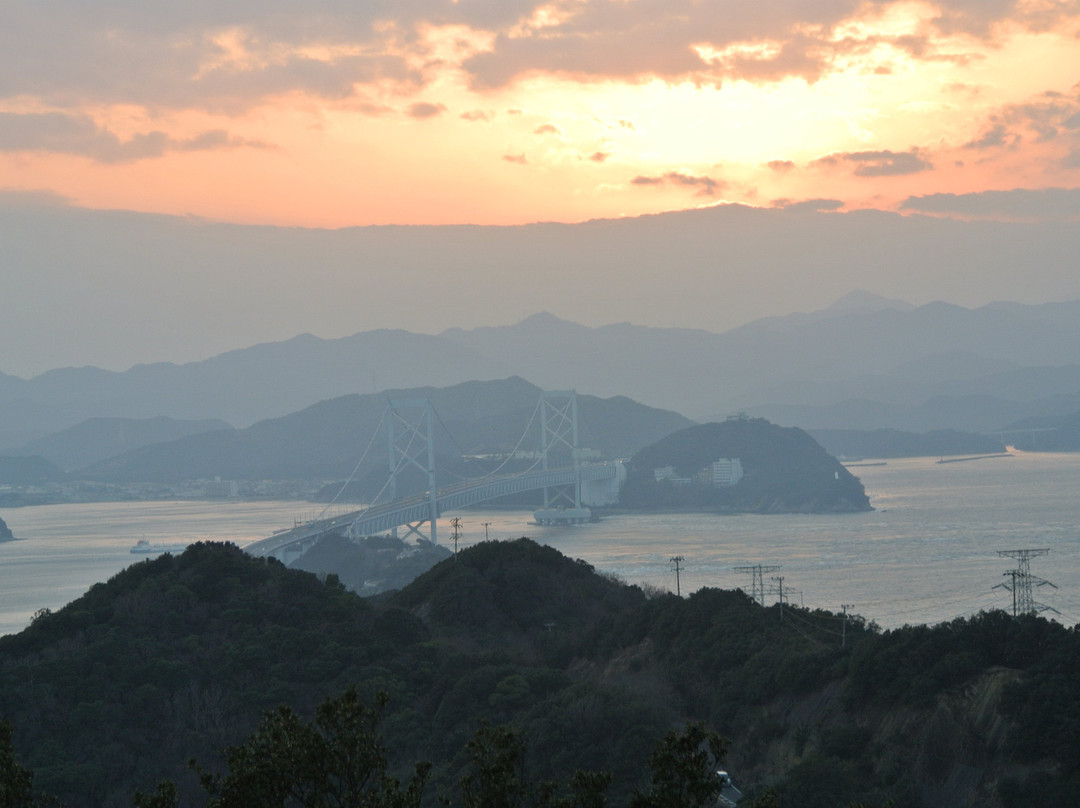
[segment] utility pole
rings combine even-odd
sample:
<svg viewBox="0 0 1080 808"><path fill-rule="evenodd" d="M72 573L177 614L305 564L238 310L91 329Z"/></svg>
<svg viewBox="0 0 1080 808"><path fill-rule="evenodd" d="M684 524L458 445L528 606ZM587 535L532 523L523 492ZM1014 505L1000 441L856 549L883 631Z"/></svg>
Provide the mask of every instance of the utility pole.
<svg viewBox="0 0 1080 808"><path fill-rule="evenodd" d="M756 601L763 607L765 606L765 590L763 580L764 574L770 573L780 569L782 565L766 565L759 564L751 566L738 566L733 568L734 572L747 573L752 576L751 598Z"/></svg>
<svg viewBox="0 0 1080 808"><path fill-rule="evenodd" d="M846 628L848 621L848 617L847 610L854 607L854 604L842 604L843 617L842 636L842 648L846 648Z"/></svg>
<svg viewBox="0 0 1080 808"><path fill-rule="evenodd" d="M458 549L458 541L460 537L460 529L461 521L459 517L453 517L450 521L452 532L451 538L454 544L454 557L456 561Z"/></svg>
<svg viewBox="0 0 1080 808"><path fill-rule="evenodd" d="M996 585L994 588L1004 588L1013 594L1013 616L1035 614L1044 610L1057 611L1037 602L1033 598L1033 587L1048 585L1057 589L1055 585L1030 573L1030 558L1046 555L1050 552L1048 548L1036 549L998 550L997 554L1002 557L1008 557L1017 561L1017 569L1008 571L1004 575L1010 578L1009 582Z"/></svg>
<svg viewBox="0 0 1080 808"><path fill-rule="evenodd" d="M1018 613L1017 590L1018 578L1021 574L1019 570L1011 570L1002 574L1011 578L1011 583L1004 583L996 585L994 588L1004 588L1012 593L1012 613L1015 618Z"/></svg>
<svg viewBox="0 0 1080 808"><path fill-rule="evenodd" d="M772 579L778 582L779 590L779 610L780 620L782 623L783 613L784 596L783 589L784 576L780 576Z"/></svg>
<svg viewBox="0 0 1080 808"><path fill-rule="evenodd" d="M682 556L678 555L671 558L670 560L674 565L674 572L676 573L677 591L677 596L681 597L680 570L680 564L686 559Z"/></svg>
<svg viewBox="0 0 1080 808"><path fill-rule="evenodd" d="M491 523L489 522L482 523L484 528L485 542L489 540L489 535L488 530Z"/></svg>

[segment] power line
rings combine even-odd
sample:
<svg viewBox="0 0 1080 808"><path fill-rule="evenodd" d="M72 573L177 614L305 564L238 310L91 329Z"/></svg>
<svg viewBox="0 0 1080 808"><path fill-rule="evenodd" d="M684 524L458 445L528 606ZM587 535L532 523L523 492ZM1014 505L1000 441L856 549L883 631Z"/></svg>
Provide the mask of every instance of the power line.
<svg viewBox="0 0 1080 808"><path fill-rule="evenodd" d="M794 630L804 638L818 646L825 647L826 644L822 641L810 635L789 620L787 626ZM794 613L789 610L789 617L791 617ZM812 626L812 624L807 623L807 624Z"/></svg>
<svg viewBox="0 0 1080 808"><path fill-rule="evenodd" d="M794 619L818 631L835 636L840 636L841 632L826 628L813 622L805 615L800 614L797 610L789 609L787 613L788 620Z"/></svg>

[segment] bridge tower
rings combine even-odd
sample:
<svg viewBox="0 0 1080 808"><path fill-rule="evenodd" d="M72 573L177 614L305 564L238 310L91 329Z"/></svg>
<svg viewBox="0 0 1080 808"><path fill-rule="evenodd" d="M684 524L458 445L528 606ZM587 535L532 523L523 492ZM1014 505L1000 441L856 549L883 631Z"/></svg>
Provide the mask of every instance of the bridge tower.
<svg viewBox="0 0 1080 808"><path fill-rule="evenodd" d="M543 391L540 404L542 467L547 472L551 455L567 452L574 470L574 480L571 484L554 488L544 487L543 509L535 513L536 522L543 524L563 524L587 521L591 518L591 511L581 505L581 463L579 450L576 390L563 391Z"/></svg>
<svg viewBox="0 0 1080 808"><path fill-rule="evenodd" d="M387 431L389 471L388 496L391 501L397 499L398 475L407 469L414 468L427 475L428 518L407 526L406 538L414 533L423 538L420 528L426 520L429 524L430 542L437 544L437 516L434 439L433 434L433 408L429 399L391 401L384 415ZM391 533L397 538L397 527Z"/></svg>

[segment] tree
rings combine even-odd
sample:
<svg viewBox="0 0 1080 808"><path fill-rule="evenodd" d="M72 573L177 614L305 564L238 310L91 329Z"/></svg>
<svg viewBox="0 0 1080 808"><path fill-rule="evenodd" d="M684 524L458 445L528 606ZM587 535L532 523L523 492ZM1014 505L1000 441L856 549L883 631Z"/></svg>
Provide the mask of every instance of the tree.
<svg viewBox="0 0 1080 808"><path fill-rule="evenodd" d="M573 794L571 798L564 803L564 808L604 808L606 791L613 778L611 772L597 772L578 770L572 775L570 783Z"/></svg>
<svg viewBox="0 0 1080 808"><path fill-rule="evenodd" d="M494 726L484 721L466 747L471 757L471 770L461 779L462 805L466 808L604 808L606 791L612 779L611 773L576 770L570 781L571 795L559 797L559 784L549 781L530 783L524 773L526 744L520 733L509 727Z"/></svg>
<svg viewBox="0 0 1080 808"><path fill-rule="evenodd" d="M46 804L45 798L39 799L33 794L33 772L20 765L15 759L13 743L13 728L9 721L5 720L0 723L0 808L30 808Z"/></svg>
<svg viewBox="0 0 1080 808"><path fill-rule="evenodd" d="M726 752L726 744L717 733L707 730L703 722L695 722L687 725L682 733L670 730L657 743L649 759L652 782L648 792L635 791L630 808L713 808L724 784L718 772L718 763Z"/></svg>
<svg viewBox="0 0 1080 808"><path fill-rule="evenodd" d="M138 791L134 794L133 801L134 808L180 808L178 787L173 782L162 782L153 794L148 794Z"/></svg>
<svg viewBox="0 0 1080 808"><path fill-rule="evenodd" d="M781 808L781 803L779 794L774 788L769 788L760 795L752 804L752 808Z"/></svg>
<svg viewBox="0 0 1080 808"><path fill-rule="evenodd" d="M471 769L461 780L462 805L466 808L523 808L527 790L523 772L524 764L525 743L520 734L508 727L494 726L484 721L475 734L467 743L466 748L470 755Z"/></svg>
<svg viewBox="0 0 1080 808"><path fill-rule="evenodd" d="M212 796L209 808L286 808L293 805L305 808L418 808L431 765L420 762L406 787L388 774L388 755L377 730L388 698L381 694L373 707L366 706L353 686L336 699L328 699L317 708L314 722L306 725L286 706L269 713L244 744L226 750L228 772L226 776L203 775L203 785Z"/></svg>

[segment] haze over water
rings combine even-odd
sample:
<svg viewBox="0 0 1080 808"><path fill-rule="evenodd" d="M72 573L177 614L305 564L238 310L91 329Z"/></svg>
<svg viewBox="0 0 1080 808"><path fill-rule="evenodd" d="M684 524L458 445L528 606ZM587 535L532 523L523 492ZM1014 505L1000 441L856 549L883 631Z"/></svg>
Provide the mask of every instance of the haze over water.
<svg viewBox="0 0 1080 808"><path fill-rule="evenodd" d="M545 528L528 524L531 514L525 511L460 511L464 546L483 540L485 529L492 540L529 536L629 582L675 590L672 556L682 556L680 586L684 594L704 586L750 589L750 577L732 568L747 565L782 565L768 577L781 577L790 602L837 611L846 603L851 611L888 628L910 623L934 623L992 608L1011 609L1011 594L994 587L1017 562L997 555L998 550L1050 548L1049 556L1033 559L1030 572L1057 585L1037 588L1035 599L1061 612L1046 614L1072 626L1080 617L1080 454L1017 454L1009 457L940 464L933 458L889 460L887 465L851 469L862 479L876 511L850 515L737 515L671 514L610 516L597 524L566 528ZM77 504L8 509L0 513L21 541L0 544L0 634L21 631L38 608L58 608L142 557L129 553L135 541L184 542L206 539L232 541L242 545L317 514L321 507L301 502L170 502ZM440 519L440 543L449 544L449 518Z"/></svg>

